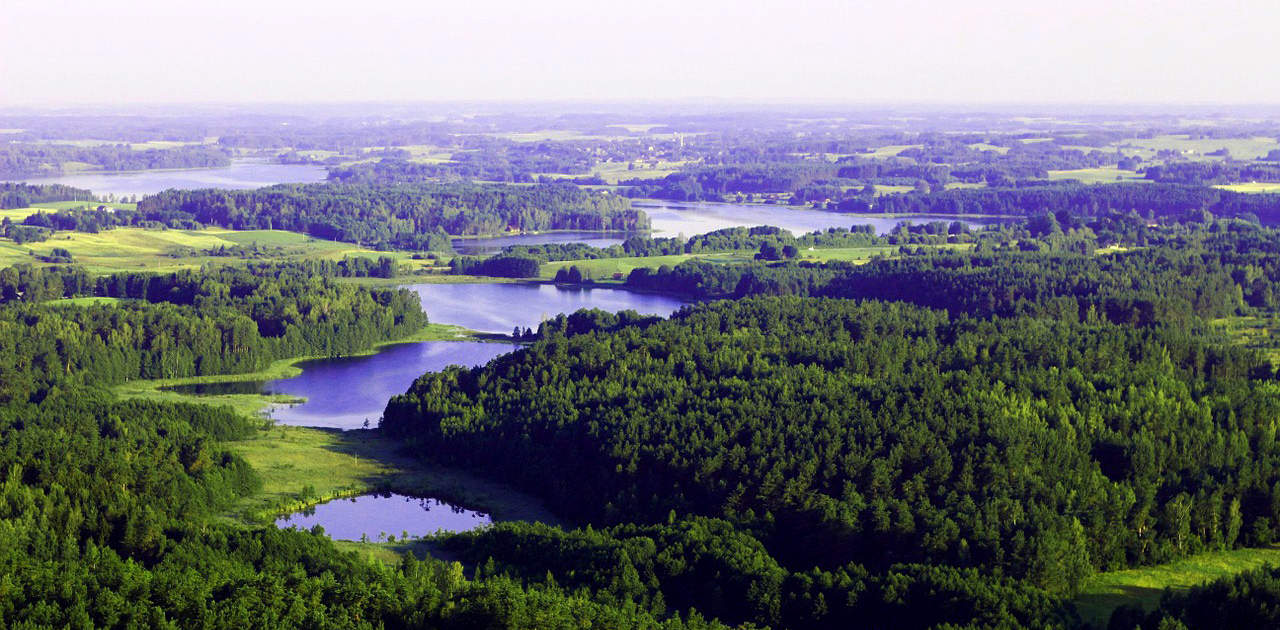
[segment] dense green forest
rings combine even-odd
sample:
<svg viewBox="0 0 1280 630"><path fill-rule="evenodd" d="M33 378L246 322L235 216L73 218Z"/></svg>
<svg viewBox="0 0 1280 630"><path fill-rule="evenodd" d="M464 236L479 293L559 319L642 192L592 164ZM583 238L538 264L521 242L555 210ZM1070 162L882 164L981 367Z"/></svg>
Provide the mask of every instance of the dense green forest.
<svg viewBox="0 0 1280 630"><path fill-rule="evenodd" d="M239 502L257 500L274 473L248 465L236 444L286 430L220 407L120 398L108 388L129 380L252 373L285 358L348 355L420 331L427 322L414 292L339 279L401 276L396 258L299 259L264 265L243 245L201 252L247 259L175 273L98 274L65 247L14 248L27 263L0 269L0 628L164 628L1082 628L1073 600L1096 574L1280 542L1280 397L1272 336L1280 309L1280 231L1280 195L1230 192L1212 186L1277 180L1280 126L1264 116L1089 113L892 113L797 105L792 112L673 108L577 113L539 105L522 109L391 106L370 113L338 105L252 113L0 115L0 174L209 166L243 154L329 167L329 183L244 190L163 191L132 208L49 210L0 220L0 235L19 246L68 230L94 232L118 227L280 229L382 249L450 251L450 237L559 229L628 232L622 244L600 249L577 243L509 247L493 257L452 256L452 273L533 279L547 262L565 261L556 282L590 284L580 260L731 253L630 272L627 287L698 300L669 318L588 310L551 316L535 330L516 328L522 348L481 367L426 374L387 405L382 426L364 437L403 448L389 456L511 484L545 503L560 524L505 521L468 532L373 547L380 559L340 551L322 530L288 531L240 514ZM797 235L773 227L731 228L685 238L651 237L631 197L794 204L834 211L948 216L878 235L868 225ZM1277 626L1280 573L1269 567L1164 596L1157 608L1120 607L1104 626L1118 630ZM0 209L95 198L87 189L0 183ZM877 248L865 264L815 261L808 248ZM1006 214L1019 220L979 231L949 218ZM165 149L132 149L129 142L209 143ZM1247 348L1238 326L1259 325Z"/></svg>
<svg viewBox="0 0 1280 630"><path fill-rule="evenodd" d="M301 232L320 238L407 249L447 249L447 235L494 234L513 230L532 231L550 229L632 231L648 229L648 218L623 198L585 191L570 185L542 185L531 187L486 186L466 184L437 184L385 187L316 184L312 185L279 185L251 191L213 190L170 190L143 198L136 211L66 211L34 214L23 221L26 225L90 231L125 225L164 225L177 228L213 226L235 229L281 229Z"/></svg>
<svg viewBox="0 0 1280 630"><path fill-rule="evenodd" d="M250 372L265 368L272 360L301 356L337 356L367 349L376 343L402 337L421 329L427 322L414 293L399 289L369 289L304 274L298 268L261 265L245 268L224 268L164 275L121 274L91 279L82 269L73 267L32 268L27 266L0 269L0 298L9 305L0 308L0 363L6 375L0 400L20 400L64 384L106 385L137 378L157 378ZM113 304L68 307L48 300L73 296L97 296L123 299Z"/></svg>
<svg viewBox="0 0 1280 630"><path fill-rule="evenodd" d="M22 183L0 182L0 209L24 208L36 203L76 200L92 200L94 197L92 191L56 184L35 185Z"/></svg>
<svg viewBox="0 0 1280 630"><path fill-rule="evenodd" d="M67 163L78 163L94 169L111 171L215 167L230 165L229 152L213 145L188 145L165 148L136 149L127 144L107 144L96 146L83 146L42 143L38 144L6 143L0 145L0 177L56 176L65 172Z"/></svg>
<svg viewBox="0 0 1280 630"><path fill-rule="evenodd" d="M170 403L115 402L99 391L59 388L36 404L8 403L0 408L0 624L7 628L382 628L511 628L632 627L694 629L723 627L697 617L661 619L631 605L609 605L553 585L528 587L501 575L465 577L460 565L408 557L392 568L337 550L325 536L267 526L248 529L212 521L218 511L259 483L245 462L217 447L215 442L256 432L256 423L225 409Z"/></svg>
<svg viewBox="0 0 1280 630"><path fill-rule="evenodd" d="M1269 567L1220 580L1176 594L1166 593L1157 609L1146 613L1133 607L1124 607L1114 612L1107 630L1137 630L1141 628L1157 628L1161 630L1205 630L1221 628L1271 628L1280 626L1280 567Z"/></svg>
<svg viewBox="0 0 1280 630"><path fill-rule="evenodd" d="M997 250L909 256L862 265L685 263L713 275L735 267L744 272L728 285L741 299L689 307L667 320L586 312L544 323L533 346L480 368L426 375L388 405L382 428L430 459L490 472L539 495L572 520L600 528L570 531L515 525L445 539L445 547L525 579L580 585L659 609L691 597L720 619L784 627L931 626L938 624L1072 625L1063 601L1093 572L1161 562L1201 551L1272 543L1280 532L1280 454L1272 434L1280 397L1269 362L1224 342L1206 320L1239 313L1270 312L1280 235L1243 221L1155 229L1146 248L1098 256L1076 252L1068 235L1046 238L1037 251ZM779 292L831 297L748 297ZM931 604L914 603L911 593L929 593Z"/></svg>
<svg viewBox="0 0 1280 630"><path fill-rule="evenodd" d="M496 571L465 576L461 565L407 557L391 568L338 549L321 533L236 525L214 518L260 484L255 471L218 444L257 433L262 421L205 405L118 400L100 387L123 379L185 373L228 373L257 368L272 357L347 352L410 332L425 322L413 293L337 285L292 267L261 266L166 275L126 275L92 278L76 268L6 269L0 275L23 290L0 308L0 363L4 377L0 414L0 626L8 628L336 628L633 627L691 629L724 627L694 614L670 615L552 585L527 586ZM55 298L69 294L117 296L129 302L86 306L59 304Z"/></svg>

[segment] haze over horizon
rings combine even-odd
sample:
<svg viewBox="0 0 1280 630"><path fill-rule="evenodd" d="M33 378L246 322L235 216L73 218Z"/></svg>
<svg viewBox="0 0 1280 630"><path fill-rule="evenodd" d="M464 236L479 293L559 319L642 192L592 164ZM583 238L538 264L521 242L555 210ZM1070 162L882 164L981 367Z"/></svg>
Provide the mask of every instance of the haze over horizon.
<svg viewBox="0 0 1280 630"><path fill-rule="evenodd" d="M268 3L237 0L194 6L148 0L103 4L79 0L7 0L0 12L0 106L238 102L257 103L494 100L635 100L722 99L756 101L1035 103L1280 103L1280 82L1266 80L1276 49L1270 26L1280 20L1280 4L1257 0L1222 2L1084 1L1052 7L1006 0L967 3L798 1L654 1L638 5L559 0L542 3L483 1L461 4L378 2L361 5L290 0Z"/></svg>

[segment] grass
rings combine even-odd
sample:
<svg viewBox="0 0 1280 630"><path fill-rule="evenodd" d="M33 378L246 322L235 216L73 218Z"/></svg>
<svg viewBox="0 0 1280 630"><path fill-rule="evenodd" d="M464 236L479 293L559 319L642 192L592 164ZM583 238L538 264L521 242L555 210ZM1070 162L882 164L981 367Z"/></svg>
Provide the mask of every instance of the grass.
<svg viewBox="0 0 1280 630"><path fill-rule="evenodd" d="M503 485L488 481L459 470L427 464L399 452L400 443L385 438L377 431L346 431L277 425L266 427L251 439L223 443L226 448L244 458L258 473L263 482L261 491L241 500L228 517L250 523L267 520L329 500L376 491L394 491L434 497L489 513L496 520L526 520L556 523L561 522L537 500Z"/></svg>
<svg viewBox="0 0 1280 630"><path fill-rule="evenodd" d="M1217 185L1215 188L1243 193L1280 193L1280 183L1264 182L1249 182L1243 183Z"/></svg>
<svg viewBox="0 0 1280 630"><path fill-rule="evenodd" d="M1099 168L1092 168L1068 170L1055 170L1049 171L1049 180L1078 180L1082 183L1089 184L1146 181L1135 171L1121 169L1114 167L1101 167Z"/></svg>
<svg viewBox="0 0 1280 630"><path fill-rule="evenodd" d="M905 150L913 148L923 148L924 145L916 144L910 145L888 145L875 148L871 153L859 154L864 157L875 158L880 158L896 156Z"/></svg>
<svg viewBox="0 0 1280 630"><path fill-rule="evenodd" d="M545 280L553 279L559 269L576 266L597 282L622 281L614 278L614 274L621 274L623 278L636 268L648 268L655 269L663 265L674 266L692 259L730 264L754 260L755 251L729 252L667 255L663 256L611 258L551 262L543 265L539 277ZM837 248L818 248L801 250L799 259L818 261L846 261L858 263L866 261L877 255L892 255L899 247L895 245ZM969 247L969 245L946 245L940 247Z"/></svg>
<svg viewBox="0 0 1280 630"><path fill-rule="evenodd" d="M1181 590L1269 565L1280 565L1280 545L1264 548L1253 548L1204 553L1166 564L1097 574L1088 580L1074 602L1083 619L1095 627L1105 627L1111 613L1116 607L1126 604L1140 606L1148 611L1153 609L1165 589Z"/></svg>
<svg viewBox="0 0 1280 630"><path fill-rule="evenodd" d="M1227 336L1229 340L1239 345L1259 351L1274 365L1280 364L1280 320L1251 316L1234 316L1212 320L1212 324Z"/></svg>
<svg viewBox="0 0 1280 630"><path fill-rule="evenodd" d="M78 297L76 298L67 298L46 302L45 304L49 306L60 307L79 307L95 305L110 305L133 301L128 298L98 297Z"/></svg>
<svg viewBox="0 0 1280 630"><path fill-rule="evenodd" d="M1270 151L1280 147L1275 138L1267 137L1210 139L1191 139L1186 135L1164 135L1148 139L1131 139L1117 143L1122 147L1135 147L1152 151L1173 150L1188 156L1204 156L1208 153L1224 148L1229 150L1234 159L1256 159L1264 156Z"/></svg>
<svg viewBox="0 0 1280 630"><path fill-rule="evenodd" d="M207 251L221 247L230 248L238 246L267 248L254 261L280 261L306 259L339 260L348 256L390 256L412 266L425 267L428 261L413 261L407 252L378 252L354 244L318 239L299 233L277 230L259 230L237 231L221 229L177 230L130 228L118 228L97 233L75 232L57 232L47 241L19 245L7 240L0 240L0 266L21 262L34 262L32 255L47 255L55 246L71 251L74 260L92 273L103 274L127 271L152 271L169 272L184 269L194 269L206 264L237 264L245 262L246 258L208 255Z"/></svg>
<svg viewBox="0 0 1280 630"><path fill-rule="evenodd" d="M825 262L830 261L845 261L859 263L868 261L873 257L880 254L891 255L898 250L898 246L894 245L857 247L845 248L817 248L810 250L802 250L800 254L802 259L812 260Z"/></svg>
<svg viewBox="0 0 1280 630"><path fill-rule="evenodd" d="M597 281L610 281L616 273L624 277L636 268L657 268L663 265L674 266L691 259L697 258L725 263L746 261L751 259L755 252L745 252L740 254L730 253L684 254L644 257L629 257L549 262L542 266L540 273L542 279L553 279L558 269L576 266L591 278Z"/></svg>

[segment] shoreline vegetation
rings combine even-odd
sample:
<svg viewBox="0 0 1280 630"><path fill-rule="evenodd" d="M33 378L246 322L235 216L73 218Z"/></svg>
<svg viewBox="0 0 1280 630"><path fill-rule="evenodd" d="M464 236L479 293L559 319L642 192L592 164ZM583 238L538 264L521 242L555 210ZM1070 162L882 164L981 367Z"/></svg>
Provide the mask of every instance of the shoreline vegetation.
<svg viewBox="0 0 1280 630"><path fill-rule="evenodd" d="M295 396L276 394L223 394L203 395L185 394L168 389L176 386L277 380L295 377L303 372L298 364L308 361L335 357L308 355L275 360L267 368L255 372L127 381L112 389L122 398L137 398L229 406L243 414L259 417L273 405L303 403L306 399ZM469 330L457 325L429 323L425 328L403 338L378 343L364 351L341 355L345 357L373 356L385 348L397 345L433 341L511 341L506 336Z"/></svg>
<svg viewBox="0 0 1280 630"><path fill-rule="evenodd" d="M558 525L562 522L536 499L500 483L489 481L468 472L398 455L398 444L381 436L377 429L347 430L277 424L263 413L273 405L305 403L305 398L274 394L230 394L196 395L172 391L167 388L184 385L272 380L294 377L302 372L299 363L328 357L302 356L277 360L265 369L251 373L130 381L113 388L121 399L133 398L229 407L237 413L262 421L258 432L248 439L221 442L235 454L245 459L262 479L262 490L241 498L221 519L244 526L268 524L276 519L330 501L378 492L396 492L417 496L428 496L488 513L495 521L524 520ZM378 343L366 351L343 356L371 356L390 346L431 341L474 341L511 342L505 335L472 331L456 325L429 324L418 332L400 339ZM342 541L345 547L387 560L410 550L401 543Z"/></svg>

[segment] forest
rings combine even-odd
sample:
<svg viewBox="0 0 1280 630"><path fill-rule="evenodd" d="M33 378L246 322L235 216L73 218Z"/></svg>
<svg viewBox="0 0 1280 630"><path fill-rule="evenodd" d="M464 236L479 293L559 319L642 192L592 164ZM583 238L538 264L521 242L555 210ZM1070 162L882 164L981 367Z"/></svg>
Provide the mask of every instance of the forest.
<svg viewBox="0 0 1280 630"><path fill-rule="evenodd" d="M163 225L176 228L214 226L235 229L276 229L298 231L318 238L405 249L426 249L447 240L446 235L470 235L559 229L635 231L648 228L648 218L622 198L588 192L569 185L542 185L526 188L464 184L436 184L386 187L317 184L313 185L279 185L256 190L170 190L142 198L136 211L121 209L109 213L92 211L66 211L33 214L23 222L28 225L92 231L130 225Z"/></svg>
<svg viewBox="0 0 1280 630"><path fill-rule="evenodd" d="M210 405L117 399L105 386L127 379L183 374L224 374L256 369L272 358L346 354L411 333L426 324L414 293L399 289L371 289L331 282L325 269L314 278L298 267L260 265L163 275L133 274L93 277L76 267L24 267L0 269L6 299L0 314L0 516L0 625L9 628L310 628L645 627L677 630L725 627L695 613L661 614L554 585L528 585L495 571L464 574L462 565L408 556L392 566L370 562L355 553L339 551L321 532L235 525L219 518L237 498L254 492L262 484L255 470L221 444L260 432L262 420ZM116 303L68 304L58 298L75 295L118 298Z"/></svg>
<svg viewBox="0 0 1280 630"><path fill-rule="evenodd" d="M22 183L0 182L0 209L24 208L39 203L75 200L89 200L93 198L93 193L88 190L75 188L58 184L35 185Z"/></svg>
<svg viewBox="0 0 1280 630"><path fill-rule="evenodd" d="M1267 566L1087 616L1084 601L1095 579L1226 554L1271 551L1280 540L1280 397L1273 332L1280 326L1280 196L1246 184L1275 181L1280 126L1265 118L1143 114L880 112L798 105L793 111L629 110L614 113L398 105L363 109L339 105L256 112L102 116L1 114L0 174L221 165L234 155L327 167L328 182L236 190L169 190L120 207L97 207L91 190L0 183L0 236L13 264L0 270L0 628L818 628L1164 630L1276 626L1280 572ZM546 521L505 519L465 532L390 542L334 542L323 529L284 530L238 507L261 496L278 471L239 449L257 438L274 465L292 428L181 396L129 397L130 380L243 376L306 357L346 357L419 334L429 325L409 270L449 283L519 279L566 298L625 288L691 301L670 317L585 309L515 326L516 349L481 366L426 373L387 403L378 428L329 434L328 456L364 439L389 446L384 458L417 471L448 471L444 495L471 477L546 506ZM648 198L803 206L842 213L939 215L881 233L849 215L844 227L797 235L773 226L729 227L680 238L649 234L649 219L630 199ZM289 231L357 246L302 251L265 263L255 236L230 232L224 245L179 245L162 253L165 271L109 272L73 240L122 227L116 234L201 239L198 229ZM452 255L451 238L550 230L627 233L610 248L571 243L509 246L490 256ZM613 258L626 273L604 279L589 262ZM1005 222L979 229L965 226L967 215L1003 215ZM867 250L842 261L829 249ZM146 150L133 143L188 143Z"/></svg>
<svg viewBox="0 0 1280 630"><path fill-rule="evenodd" d="M131 379L240 373L261 370L273 360L301 356L342 356L418 331L427 323L414 294L403 289L368 289L305 274L297 268L262 265L245 269L226 267L220 269L162 275L120 274L90 278L82 268L17 266L0 270L0 352L0 363L6 376L0 399L8 401L39 397L51 387L75 384L109 385ZM58 298L77 296L116 298L117 303L68 308L55 303Z"/></svg>
<svg viewBox="0 0 1280 630"><path fill-rule="evenodd" d="M0 177L28 177L55 176L66 172L68 163L87 165L96 170L115 171L210 167L230 165L229 153L215 146L205 145L184 145L166 148L154 148L136 149L127 144L107 144L96 146L84 146L53 144L30 144L8 143L0 145Z"/></svg>

